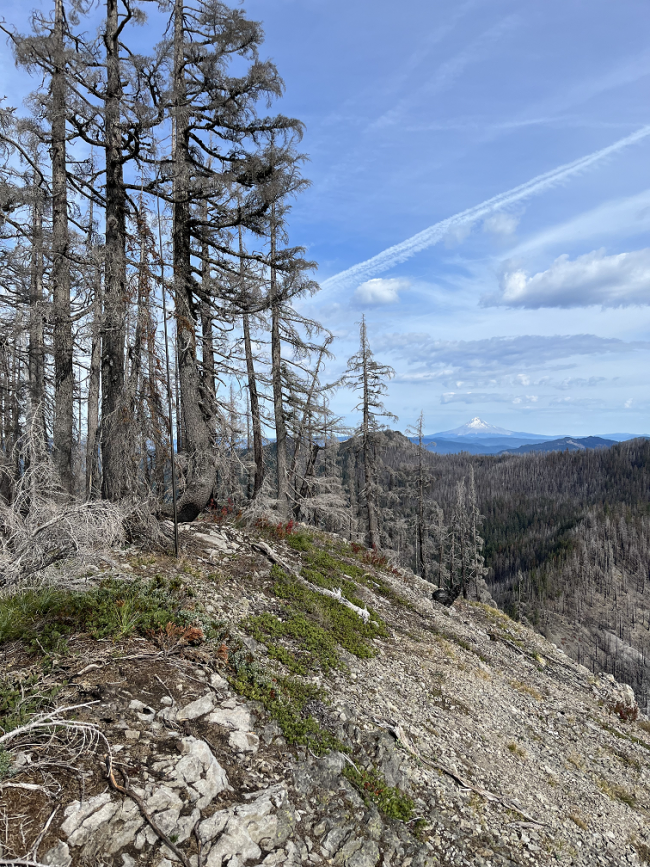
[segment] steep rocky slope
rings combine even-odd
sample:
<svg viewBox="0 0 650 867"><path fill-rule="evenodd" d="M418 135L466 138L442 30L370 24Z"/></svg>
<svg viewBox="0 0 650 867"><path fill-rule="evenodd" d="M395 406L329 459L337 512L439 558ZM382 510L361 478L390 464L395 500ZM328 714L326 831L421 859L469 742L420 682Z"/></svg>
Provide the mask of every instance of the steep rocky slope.
<svg viewBox="0 0 650 867"><path fill-rule="evenodd" d="M650 864L650 724L637 710L632 691L569 660L557 647L483 602L459 602L450 610L431 602L431 586L362 549L303 527L289 534L269 528L255 533L203 522L183 529L181 561L129 549L84 570L69 564L55 575L65 591L44 590L0 601L2 672L0 699L0 863L161 867L326 864L354 867L426 865Z"/></svg>

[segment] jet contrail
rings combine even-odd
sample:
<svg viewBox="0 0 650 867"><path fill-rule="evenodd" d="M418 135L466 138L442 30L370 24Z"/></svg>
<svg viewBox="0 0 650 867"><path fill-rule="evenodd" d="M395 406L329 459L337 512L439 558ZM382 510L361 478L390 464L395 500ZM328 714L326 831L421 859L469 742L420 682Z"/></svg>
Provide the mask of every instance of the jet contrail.
<svg viewBox="0 0 650 867"><path fill-rule="evenodd" d="M470 224L494 212L545 190L636 142L650 135L650 125L646 125L630 135L604 148L538 176L506 192L497 195L478 205L442 220L408 239L383 251L375 256L325 280L320 286L328 289L349 287L360 283L401 263L422 250L439 242L451 229Z"/></svg>

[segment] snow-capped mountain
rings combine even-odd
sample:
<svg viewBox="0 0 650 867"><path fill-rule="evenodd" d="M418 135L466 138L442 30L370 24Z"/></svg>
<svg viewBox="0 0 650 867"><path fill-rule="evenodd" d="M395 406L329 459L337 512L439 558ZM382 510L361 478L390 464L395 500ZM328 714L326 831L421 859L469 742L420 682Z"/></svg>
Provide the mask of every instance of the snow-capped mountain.
<svg viewBox="0 0 650 867"><path fill-rule="evenodd" d="M488 436L492 437L497 436L517 436L512 432L507 430L490 424L477 417L476 417L458 428L434 434L433 436L446 437L477 437Z"/></svg>

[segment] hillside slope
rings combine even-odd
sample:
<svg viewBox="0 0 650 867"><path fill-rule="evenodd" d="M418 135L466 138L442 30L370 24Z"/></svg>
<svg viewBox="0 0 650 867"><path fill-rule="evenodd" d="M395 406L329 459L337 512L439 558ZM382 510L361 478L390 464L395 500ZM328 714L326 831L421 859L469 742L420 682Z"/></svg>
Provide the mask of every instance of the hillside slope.
<svg viewBox="0 0 650 867"><path fill-rule="evenodd" d="M372 552L310 529L245 531L208 522L182 529L182 560L128 549L92 569L61 568L55 575L63 590L46 589L0 600L0 637L4 669L1 692L0 779L3 857L63 867L100 864L110 867L333 864L348 867L415 865L602 865L650 863L649 722L638 717L632 692L609 677L594 677L542 637L481 602L464 602L449 610L430 601L431 586L405 571L392 569Z"/></svg>

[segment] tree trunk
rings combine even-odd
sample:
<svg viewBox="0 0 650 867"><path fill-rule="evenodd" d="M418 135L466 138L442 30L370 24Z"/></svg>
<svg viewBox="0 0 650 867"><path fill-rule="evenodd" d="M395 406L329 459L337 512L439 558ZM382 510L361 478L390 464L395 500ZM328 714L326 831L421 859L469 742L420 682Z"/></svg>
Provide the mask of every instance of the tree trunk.
<svg viewBox="0 0 650 867"><path fill-rule="evenodd" d="M123 179L122 136L120 121L122 90L119 50L119 37L118 0L107 0L107 14L105 39L106 51L107 81L105 105L106 223L104 306L102 325L102 354L101 377L102 399L102 489L104 498L117 501L126 495L129 486L127 456L129 447L125 433L130 428L126 423L124 344L125 340L126 280L126 192Z"/></svg>
<svg viewBox="0 0 650 867"><path fill-rule="evenodd" d="M287 458L287 432L282 393L282 373L280 323L280 301L277 284L277 272L275 266L277 228L276 223L276 209L273 203L271 211L271 283L270 287L272 324L271 340L272 383L276 439L277 491L277 508L281 520L286 520L288 515L289 491L289 484Z"/></svg>
<svg viewBox="0 0 650 867"><path fill-rule="evenodd" d="M204 398L209 406L210 415L214 414L216 407L215 367L212 321L210 308L206 302L202 300L201 305L202 353L202 379ZM202 269L202 290L204 297L211 297L211 282L209 248L207 241L204 236L201 249ZM206 199L203 203L202 208L203 232L205 236L208 217L208 204Z"/></svg>
<svg viewBox="0 0 650 867"><path fill-rule="evenodd" d="M54 339L55 397L54 426L53 430L54 460L62 486L67 493L74 494L74 479L72 465L73 437L73 392L74 388L73 359L73 341L70 305L70 278L66 164L66 75L63 31L64 25L63 0L55 0L53 67L51 82L52 138L51 150L52 166L52 264Z"/></svg>
<svg viewBox="0 0 650 867"><path fill-rule="evenodd" d="M250 323L248 313L243 313L243 330L250 410L253 438L253 453L255 465L255 473L251 498L253 500L257 497L264 481L265 471L259 399L250 332ZM244 250L242 236L242 229L241 224L238 228L239 244L240 279L240 293L243 297L245 290L245 280L243 254Z"/></svg>
<svg viewBox="0 0 650 867"><path fill-rule="evenodd" d="M374 484L375 480L375 465L374 444L371 440L370 421L370 406L368 356L368 350L365 326L365 319L362 319L361 330L361 344L363 356L363 408L362 437L363 457L365 481L365 494L368 529L367 539L369 547L377 550L380 546L378 522L376 513Z"/></svg>
<svg viewBox="0 0 650 867"><path fill-rule="evenodd" d="M243 313L243 324L245 351L253 438L253 452L255 464L255 472L252 495L251 499L255 499L262 487L265 471L259 400L250 333L249 314Z"/></svg>
<svg viewBox="0 0 650 867"><path fill-rule="evenodd" d="M32 456L35 460L44 453L47 443L47 434L45 422L45 383L44 378L45 362L43 312L43 197L40 188L35 184L33 214L30 287L29 350L29 396L30 400L29 423L34 429L31 434L33 447L38 453Z"/></svg>
<svg viewBox="0 0 650 867"><path fill-rule="evenodd" d="M210 500L215 482L215 467L211 432L201 399L201 388L196 349L196 325L194 320L191 263L190 209L189 118L185 82L183 0L175 0L174 21L174 200L173 246L174 285L177 331L177 355L184 437L184 448L188 459L186 488L178 503L178 521L193 521Z"/></svg>
<svg viewBox="0 0 650 867"><path fill-rule="evenodd" d="M100 337L102 309L101 286L101 276L98 271L94 268L96 277L94 291L90 367L87 403L86 477L85 482L85 492L87 501L92 499L98 475L97 437L99 422L99 401L101 358L101 342Z"/></svg>

